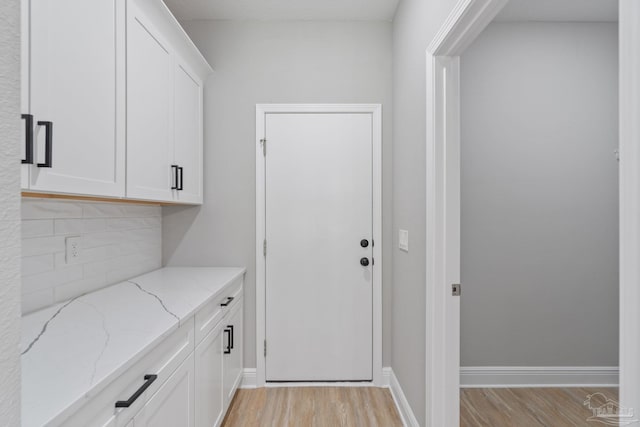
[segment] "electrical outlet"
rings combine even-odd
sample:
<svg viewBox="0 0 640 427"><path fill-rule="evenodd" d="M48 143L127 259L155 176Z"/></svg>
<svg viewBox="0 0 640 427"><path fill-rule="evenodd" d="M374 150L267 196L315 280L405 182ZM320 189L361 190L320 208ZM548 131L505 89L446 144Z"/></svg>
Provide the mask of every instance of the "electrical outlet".
<svg viewBox="0 0 640 427"><path fill-rule="evenodd" d="M80 262L81 256L81 236L73 236L65 238L65 260L66 264L76 264Z"/></svg>
<svg viewBox="0 0 640 427"><path fill-rule="evenodd" d="M408 241L409 237L408 232L409 231L400 229L399 232L399 249L404 251L407 252L409 251L409 243Z"/></svg>

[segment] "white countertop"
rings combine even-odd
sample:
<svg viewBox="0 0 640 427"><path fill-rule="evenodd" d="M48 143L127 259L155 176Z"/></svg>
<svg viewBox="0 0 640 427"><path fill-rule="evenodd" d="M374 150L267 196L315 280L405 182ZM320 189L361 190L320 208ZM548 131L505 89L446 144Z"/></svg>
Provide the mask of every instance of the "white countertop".
<svg viewBox="0 0 640 427"><path fill-rule="evenodd" d="M223 288L245 272L245 268L218 268L172 267L158 270L25 316L22 320L22 427L41 427L49 423L58 424L94 396L193 315L200 308L220 293Z"/></svg>

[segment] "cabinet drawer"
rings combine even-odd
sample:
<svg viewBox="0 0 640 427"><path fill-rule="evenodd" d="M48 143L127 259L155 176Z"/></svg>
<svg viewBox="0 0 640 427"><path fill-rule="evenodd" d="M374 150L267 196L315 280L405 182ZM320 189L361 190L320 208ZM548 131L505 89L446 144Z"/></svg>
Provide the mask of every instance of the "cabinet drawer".
<svg viewBox="0 0 640 427"><path fill-rule="evenodd" d="M234 308L239 302L243 294L243 278L239 278L235 283L231 285L226 293L229 297L233 298L229 304L226 308L227 313L231 312Z"/></svg>
<svg viewBox="0 0 640 427"><path fill-rule="evenodd" d="M223 294L215 298L196 313L195 318L195 336L196 346L211 331L215 328L224 315L224 307L220 305L227 300L227 295Z"/></svg>
<svg viewBox="0 0 640 427"><path fill-rule="evenodd" d="M189 320L123 373L96 396L92 398L62 425L66 426L81 427L103 425L118 427L125 426L190 354L194 349L194 327L193 320ZM155 374L158 378L127 408L115 408L116 401L127 400L145 383L144 376L149 374Z"/></svg>
<svg viewBox="0 0 640 427"><path fill-rule="evenodd" d="M243 283L243 279L241 276L229 286L226 291L220 294L196 313L195 318L195 341L197 345L207 334L213 330L226 313L234 307L242 294ZM229 300L230 297L234 299Z"/></svg>

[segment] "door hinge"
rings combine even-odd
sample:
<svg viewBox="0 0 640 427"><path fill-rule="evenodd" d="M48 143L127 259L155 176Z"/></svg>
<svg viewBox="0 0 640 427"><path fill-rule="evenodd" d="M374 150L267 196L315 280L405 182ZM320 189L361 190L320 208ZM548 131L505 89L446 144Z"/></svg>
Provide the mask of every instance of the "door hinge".
<svg viewBox="0 0 640 427"><path fill-rule="evenodd" d="M265 256L266 258L267 252L267 243L266 238L263 242L263 256Z"/></svg>
<svg viewBox="0 0 640 427"><path fill-rule="evenodd" d="M266 148L267 140L265 139L261 139L260 142L261 145L263 150L263 156L266 156Z"/></svg>
<svg viewBox="0 0 640 427"><path fill-rule="evenodd" d="M461 294L461 284L452 284L452 295L455 296L460 296Z"/></svg>
<svg viewBox="0 0 640 427"><path fill-rule="evenodd" d="M265 338L264 343L264 357L268 356L267 355L267 342Z"/></svg>

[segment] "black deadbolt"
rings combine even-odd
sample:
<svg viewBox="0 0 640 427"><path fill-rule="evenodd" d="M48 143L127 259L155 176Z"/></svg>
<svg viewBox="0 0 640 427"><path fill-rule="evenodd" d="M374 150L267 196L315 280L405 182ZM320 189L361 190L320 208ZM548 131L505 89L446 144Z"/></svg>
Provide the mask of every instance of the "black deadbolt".
<svg viewBox="0 0 640 427"><path fill-rule="evenodd" d="M367 239L362 239L360 242L361 247L365 248L368 247L369 243Z"/></svg>
<svg viewBox="0 0 640 427"><path fill-rule="evenodd" d="M369 265L369 261L368 258L364 257L362 259L361 257L360 264L365 267Z"/></svg>

